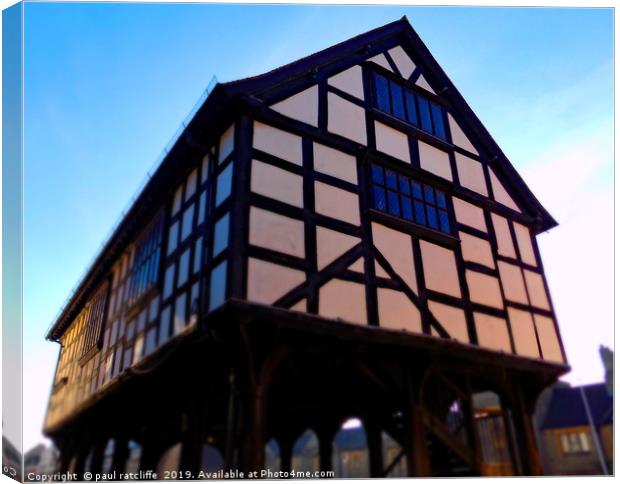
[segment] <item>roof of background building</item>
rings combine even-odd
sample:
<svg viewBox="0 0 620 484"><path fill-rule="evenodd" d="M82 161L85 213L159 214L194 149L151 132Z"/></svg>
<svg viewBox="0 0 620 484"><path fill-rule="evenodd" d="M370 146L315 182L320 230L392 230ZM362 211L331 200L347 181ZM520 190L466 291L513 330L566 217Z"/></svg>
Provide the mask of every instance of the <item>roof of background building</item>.
<svg viewBox="0 0 620 484"><path fill-rule="evenodd" d="M589 425L580 387L569 387L567 388L554 388L546 414L540 427L542 430ZM604 383L583 386L585 394L594 422L597 427L613 422L613 398L608 392Z"/></svg>

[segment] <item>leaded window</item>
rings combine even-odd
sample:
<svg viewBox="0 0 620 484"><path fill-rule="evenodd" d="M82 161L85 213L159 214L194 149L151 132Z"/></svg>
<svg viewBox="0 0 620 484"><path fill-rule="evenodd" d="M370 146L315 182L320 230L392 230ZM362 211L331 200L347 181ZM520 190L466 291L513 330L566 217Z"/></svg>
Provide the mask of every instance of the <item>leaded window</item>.
<svg viewBox="0 0 620 484"><path fill-rule="evenodd" d="M106 307L109 290L109 281L105 281L100 287L91 299L88 304L86 315L86 326L84 338L84 342L82 348L82 356L89 354L96 347L100 347L101 335L105 319Z"/></svg>
<svg viewBox="0 0 620 484"><path fill-rule="evenodd" d="M375 73L373 77L374 95L374 103L377 108L408 123L413 125L441 139L446 139L446 134L443 109L440 105L385 77Z"/></svg>
<svg viewBox="0 0 620 484"><path fill-rule="evenodd" d="M400 218L446 233L451 234L450 220L448 214L447 199L445 193L431 186L420 182L414 179L373 163L371 167L372 173L372 196L374 208Z"/></svg>
<svg viewBox="0 0 620 484"><path fill-rule="evenodd" d="M127 301L128 306L133 305L157 283L158 276L161 257L161 246L163 230L163 218L160 214L143 232L138 239L135 245L135 252L129 286Z"/></svg>

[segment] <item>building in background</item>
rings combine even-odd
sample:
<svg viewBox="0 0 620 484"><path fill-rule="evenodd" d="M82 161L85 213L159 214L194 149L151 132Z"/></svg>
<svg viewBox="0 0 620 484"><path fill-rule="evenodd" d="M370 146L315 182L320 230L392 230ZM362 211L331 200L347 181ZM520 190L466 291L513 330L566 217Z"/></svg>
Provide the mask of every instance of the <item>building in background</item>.
<svg viewBox="0 0 620 484"><path fill-rule="evenodd" d="M557 224L534 196L405 18L261 75L215 86L199 107L94 262L46 336L61 345L44 431L60 450L60 470L126 470L128 460L144 470L193 472L215 466L247 472L262 469L277 454L281 470L290 470L295 461L295 442L309 431L316 436L313 468L378 477L405 470L408 475L458 476L492 474L536 475L542 472L531 419L538 394L568 370L535 236ZM359 418L367 446L366 454L355 447L355 438L338 437L345 420ZM397 444L384 451L385 433Z"/></svg>
<svg viewBox="0 0 620 484"><path fill-rule="evenodd" d="M58 463L58 451L52 446L46 446L43 444L39 444L27 452L24 457L24 479L31 481L41 481L43 476L47 475L48 476L56 472L56 468Z"/></svg>
<svg viewBox="0 0 620 484"><path fill-rule="evenodd" d="M545 471L550 475L597 475L605 473L597 450L597 438L608 473L613 472L613 399L604 383L600 383L581 387L557 387L552 389L548 406L540 427L544 449ZM586 401L589 407L595 430L592 429L585 406Z"/></svg>

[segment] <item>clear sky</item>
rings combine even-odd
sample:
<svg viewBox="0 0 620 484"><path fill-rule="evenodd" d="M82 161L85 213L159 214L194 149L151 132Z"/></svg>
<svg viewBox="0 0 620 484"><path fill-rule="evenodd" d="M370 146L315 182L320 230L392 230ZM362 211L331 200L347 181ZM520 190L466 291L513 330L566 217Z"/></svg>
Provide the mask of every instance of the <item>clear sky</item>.
<svg viewBox="0 0 620 484"><path fill-rule="evenodd" d="M611 9L544 9L385 7L268 6L28 3L25 10L25 154L24 279L25 403L24 445L27 449L41 440L41 430L58 350L57 344L44 341L45 331L151 166L214 75L222 82L258 74L399 18L405 15L449 76L542 203L561 224L538 239L572 372L566 379L574 383L600 382L604 374L597 351L600 343L613 347L612 287L613 113L613 15Z"/></svg>

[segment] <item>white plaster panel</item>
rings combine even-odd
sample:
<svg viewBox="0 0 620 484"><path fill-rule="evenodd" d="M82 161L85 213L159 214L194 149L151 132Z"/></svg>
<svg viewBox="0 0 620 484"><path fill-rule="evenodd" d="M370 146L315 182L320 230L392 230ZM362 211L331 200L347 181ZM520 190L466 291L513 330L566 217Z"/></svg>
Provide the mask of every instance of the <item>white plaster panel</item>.
<svg viewBox="0 0 620 484"><path fill-rule="evenodd" d="M318 126L318 86L314 85L309 88L285 99L271 106L272 109L288 117L305 123L314 126Z"/></svg>
<svg viewBox="0 0 620 484"><path fill-rule="evenodd" d="M464 260L473 262L484 265L490 268L494 268L495 266L494 260L490 243L487 241L478 237L463 232L459 232L459 237L461 241L461 248Z"/></svg>
<svg viewBox="0 0 620 484"><path fill-rule="evenodd" d="M448 114L448 118L451 135L453 143L458 146L468 151L477 155L479 154L469 139L464 133L459 125L449 112Z"/></svg>
<svg viewBox="0 0 620 484"><path fill-rule="evenodd" d="M541 309L550 310L550 306L545 289L542 275L538 273L528 270L523 270L527 288L530 299L531 305Z"/></svg>
<svg viewBox="0 0 620 484"><path fill-rule="evenodd" d="M328 84L333 86L347 93L360 99L364 99L364 93L362 73L362 69L360 65L356 65L340 73L328 78Z"/></svg>
<svg viewBox="0 0 620 484"><path fill-rule="evenodd" d="M365 109L346 100L335 94L330 92L328 95L328 119L327 128L329 132L339 135L364 145L367 143L366 130Z"/></svg>
<svg viewBox="0 0 620 484"><path fill-rule="evenodd" d="M233 123L222 135L220 139L219 152L218 161L220 162L224 160L234 149L234 130L235 126Z"/></svg>
<svg viewBox="0 0 620 484"><path fill-rule="evenodd" d="M452 197L456 220L460 223L464 224L487 233L487 229L483 209L477 206L456 197Z"/></svg>
<svg viewBox="0 0 620 484"><path fill-rule="evenodd" d="M487 188L484 176L483 165L478 161L472 158L463 155L459 153L455 153L456 164L459 177L459 181L462 186L478 193L484 196L488 196Z"/></svg>
<svg viewBox="0 0 620 484"><path fill-rule="evenodd" d="M416 273L413 256L412 240L410 235L384 226L373 221L372 230L373 244L387 260L391 266L416 295L418 291L416 279Z"/></svg>
<svg viewBox="0 0 620 484"><path fill-rule="evenodd" d="M492 169L489 169L490 176L494 199L498 202L507 207L518 212L522 212L519 208L495 174Z"/></svg>
<svg viewBox="0 0 620 484"><path fill-rule="evenodd" d="M524 356L536 358L540 357L538 349L533 319L531 313L513 308L509 307L508 312L509 319L516 351L517 354Z"/></svg>
<svg viewBox="0 0 620 484"><path fill-rule="evenodd" d="M405 294L399 291L383 288L378 288L377 291L380 327L398 330L405 330L411 332L418 333L422 332L421 316L418 309Z"/></svg>
<svg viewBox="0 0 620 484"><path fill-rule="evenodd" d="M411 163L408 138L406 134L377 121L375 121L375 130L376 146L377 150L399 159L408 163Z"/></svg>
<svg viewBox="0 0 620 484"><path fill-rule="evenodd" d="M405 79L409 79L411 75L415 69L415 64L400 45L389 50L388 52L401 74Z"/></svg>
<svg viewBox="0 0 620 484"><path fill-rule="evenodd" d="M317 213L350 223L358 226L360 222L359 213L359 205L358 196L352 193L321 182L315 181L315 209Z"/></svg>
<svg viewBox="0 0 620 484"><path fill-rule="evenodd" d="M454 252L450 250L424 240L420 240L420 246L422 257L424 275L426 288L457 297L461 297L461 295Z"/></svg>
<svg viewBox="0 0 620 484"><path fill-rule="evenodd" d="M305 273L301 271L293 269L277 264L253 258L249 258L248 263L247 300L265 304L273 304L284 295L305 281Z"/></svg>
<svg viewBox="0 0 620 484"><path fill-rule="evenodd" d="M486 274L470 270L466 270L466 279L469 291L470 299L473 302L500 309L504 308L499 282L497 278Z"/></svg>
<svg viewBox="0 0 620 484"><path fill-rule="evenodd" d="M492 212L491 217L498 247L498 253L501 255L512 258L516 258L516 254L510 231L507 219Z"/></svg>
<svg viewBox="0 0 620 484"><path fill-rule="evenodd" d="M332 279L319 289L319 314L324 317L338 319L363 325L367 324L365 286L358 283L336 279Z"/></svg>
<svg viewBox="0 0 620 484"><path fill-rule="evenodd" d="M512 353L507 323L505 319L478 312L474 312L474 318L479 346L508 353Z"/></svg>
<svg viewBox="0 0 620 484"><path fill-rule="evenodd" d="M462 309L433 301L428 301L428 307L431 312L452 338L463 343L470 343L468 332L465 314Z"/></svg>
<svg viewBox="0 0 620 484"><path fill-rule="evenodd" d="M258 194L281 201L285 203L299 207L303 207L303 181L302 177L293 173L257 160L252 160L251 187L251 191Z"/></svg>
<svg viewBox="0 0 620 484"><path fill-rule="evenodd" d="M356 158L339 150L334 149L318 143L313 143L314 170L343 180L357 185L357 165Z"/></svg>
<svg viewBox="0 0 620 484"><path fill-rule="evenodd" d="M305 258L304 231L304 223L298 220L255 207L250 207L249 243L253 245L266 248L302 258Z"/></svg>
<svg viewBox="0 0 620 484"><path fill-rule="evenodd" d="M501 261L499 261L498 266L499 270L505 297L508 300L524 304L528 304L528 300L523 277L521 270L518 266Z"/></svg>
<svg viewBox="0 0 620 484"><path fill-rule="evenodd" d="M544 359L560 363L564 363L558 335L553 321L551 318L536 314L534 314L535 323Z"/></svg>
<svg viewBox="0 0 620 484"><path fill-rule="evenodd" d="M453 180L449 157L448 153L421 141L418 141L420 164L421 168L448 180Z"/></svg>
<svg viewBox="0 0 620 484"><path fill-rule="evenodd" d="M318 269L321 270L361 241L357 238L319 226L317 228L317 259Z"/></svg>
<svg viewBox="0 0 620 484"><path fill-rule="evenodd" d="M255 120L253 134L253 145L255 148L285 160L301 166L303 161L302 156L302 141L301 137L256 121Z"/></svg>
<svg viewBox="0 0 620 484"><path fill-rule="evenodd" d="M513 221L513 225L522 262L533 266L537 265L536 259L533 247L532 238L529 229L525 226Z"/></svg>

